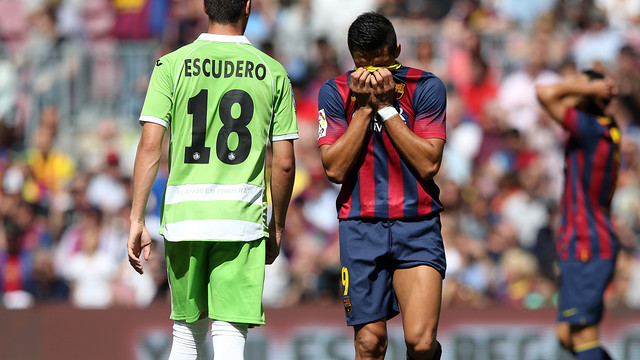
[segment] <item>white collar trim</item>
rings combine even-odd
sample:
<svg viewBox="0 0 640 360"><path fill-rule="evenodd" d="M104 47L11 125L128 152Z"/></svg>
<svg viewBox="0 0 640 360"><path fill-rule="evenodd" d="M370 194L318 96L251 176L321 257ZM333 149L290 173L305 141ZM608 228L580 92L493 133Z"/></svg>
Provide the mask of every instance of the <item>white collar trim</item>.
<svg viewBox="0 0 640 360"><path fill-rule="evenodd" d="M242 43L251 44L245 36L241 35L225 35L206 33L202 33L197 39L196 41L200 40L209 41L219 42L232 43Z"/></svg>

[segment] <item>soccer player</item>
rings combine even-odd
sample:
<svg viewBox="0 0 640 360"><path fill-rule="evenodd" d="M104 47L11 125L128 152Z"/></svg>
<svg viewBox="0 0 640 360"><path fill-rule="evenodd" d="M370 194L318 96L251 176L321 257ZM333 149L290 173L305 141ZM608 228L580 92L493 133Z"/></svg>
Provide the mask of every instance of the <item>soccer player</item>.
<svg viewBox="0 0 640 360"><path fill-rule="evenodd" d="M569 134L565 155L565 186L561 204L562 218L557 237L557 252L560 271L560 279L557 334L562 346L573 353L578 360L611 359L600 344L598 325L602 317L604 305L603 294L613 275L619 244L609 216L612 196L615 188L620 161L619 145L620 133L613 118L603 112L616 91L613 82L598 72L587 71L557 84L536 87L537 95L542 106Z"/></svg>
<svg viewBox="0 0 640 360"><path fill-rule="evenodd" d="M439 169L445 140L446 91L442 81L431 73L401 65L396 59L401 53L391 21L379 14L370 12L360 15L351 25L348 32L348 46L356 68L324 83L319 94L319 143L323 165L329 180L342 185L337 201L342 272L343 298L347 324L354 327L356 359L384 359L387 345L386 321L401 312L408 359L440 359L441 349L436 337L440 310L442 283L446 266L439 214L443 208L438 198L439 190L433 179Z"/></svg>
<svg viewBox="0 0 640 360"><path fill-rule="evenodd" d="M265 324L261 299L263 288L265 263L272 263L278 254L294 178L293 140L298 138L294 103L290 82L283 66L252 46L243 35L250 14L251 0L204 0L204 8L210 20L208 32L200 35L196 41L160 58L155 65L140 118L143 128L134 168L134 183L128 251L130 263L139 273L143 273L142 260L150 257L150 237L144 223L145 207L158 167L165 128L170 128L170 172L163 200L161 232L165 240L165 251L171 295L171 317L174 321L170 360L199 359L211 319L214 359L231 360L242 359L248 327ZM271 183L272 217L267 226L265 163L268 139L273 151Z"/></svg>

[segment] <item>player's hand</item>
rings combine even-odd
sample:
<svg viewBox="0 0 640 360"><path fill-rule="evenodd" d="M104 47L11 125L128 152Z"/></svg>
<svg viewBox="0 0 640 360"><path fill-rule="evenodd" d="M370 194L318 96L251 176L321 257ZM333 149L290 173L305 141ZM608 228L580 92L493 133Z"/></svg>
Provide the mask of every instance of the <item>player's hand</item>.
<svg viewBox="0 0 640 360"><path fill-rule="evenodd" d="M142 254L145 261L148 261L151 249L151 237L146 227L143 223L135 222L131 223L129 238L127 243L128 255L129 261L131 265L138 273L143 274L143 269L140 256Z"/></svg>
<svg viewBox="0 0 640 360"><path fill-rule="evenodd" d="M355 96L357 104L361 107L370 106L371 104L372 91L371 86L371 73L367 70L363 68L359 68L351 73L350 80L350 89L353 95Z"/></svg>
<svg viewBox="0 0 640 360"><path fill-rule="evenodd" d="M269 236L266 240L266 252L265 263L268 265L272 264L279 255L282 237L282 230L278 231L275 226L275 222L272 220L269 224Z"/></svg>
<svg viewBox="0 0 640 360"><path fill-rule="evenodd" d="M393 102L395 98L395 94L396 84L393 78L393 75L389 69L385 68L382 68L377 70L372 74L370 82L371 82L372 92L373 98L372 98L375 109L379 109L390 106L393 106Z"/></svg>
<svg viewBox="0 0 640 360"><path fill-rule="evenodd" d="M604 79L592 80L589 84L591 92L596 98L605 99L609 99L617 93L613 80L609 78Z"/></svg>

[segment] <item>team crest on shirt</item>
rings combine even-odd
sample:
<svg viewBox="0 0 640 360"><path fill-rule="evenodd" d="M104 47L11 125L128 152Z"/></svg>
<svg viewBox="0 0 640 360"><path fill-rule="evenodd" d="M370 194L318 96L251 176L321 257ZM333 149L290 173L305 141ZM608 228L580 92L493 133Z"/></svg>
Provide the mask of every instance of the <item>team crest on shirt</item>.
<svg viewBox="0 0 640 360"><path fill-rule="evenodd" d="M327 132L327 123L326 119L325 110L321 108L318 112L318 120L319 124L318 131L318 138L321 138L325 136Z"/></svg>
<svg viewBox="0 0 640 360"><path fill-rule="evenodd" d="M395 88L396 94L396 100L399 100L404 96L405 92L406 84L404 83L399 83L397 84L396 85L396 90Z"/></svg>
<svg viewBox="0 0 640 360"><path fill-rule="evenodd" d="M345 306L345 311L348 315L349 314L352 312L352 305L350 299L350 298L346 297L348 298L343 298L344 308Z"/></svg>

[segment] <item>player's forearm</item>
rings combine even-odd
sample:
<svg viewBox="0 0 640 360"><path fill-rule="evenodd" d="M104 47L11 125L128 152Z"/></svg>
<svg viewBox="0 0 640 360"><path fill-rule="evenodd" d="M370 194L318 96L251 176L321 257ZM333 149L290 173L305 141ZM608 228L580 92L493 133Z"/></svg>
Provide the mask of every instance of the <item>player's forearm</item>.
<svg viewBox="0 0 640 360"><path fill-rule="evenodd" d="M162 152L161 145L161 137L159 142L153 141L147 136L144 133L139 143L134 166L133 183L133 194L130 218L131 222L144 222L147 202L154 182L157 175Z"/></svg>
<svg viewBox="0 0 640 360"><path fill-rule="evenodd" d="M330 145L323 145L321 148L321 159L327 176L330 181L339 184L343 182L348 174L359 159L360 155L363 150L365 142L368 138L367 134L373 111L370 107L364 107L357 110L352 118L348 128L342 136L334 143Z"/></svg>
<svg viewBox="0 0 640 360"><path fill-rule="evenodd" d="M572 96L579 96L590 95L593 90L588 84L578 83L571 81L565 81L556 84L535 86L536 95L541 105L554 120L561 122L568 106L565 102L565 98Z"/></svg>
<svg viewBox="0 0 640 360"><path fill-rule="evenodd" d="M443 145L444 141L425 139L418 136L409 129L401 119L399 115L397 115L384 122L385 129L394 147L404 162L411 168L421 181L431 180L439 170L442 158Z"/></svg>
<svg viewBox="0 0 640 360"><path fill-rule="evenodd" d="M284 229L287 211L290 201L295 178L295 156L293 150L293 141L279 141L273 143L273 155L271 177L271 191L273 211L272 214L275 225L275 230L281 233Z"/></svg>

